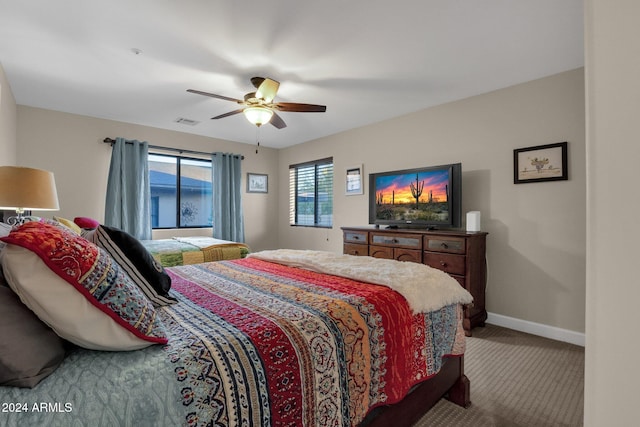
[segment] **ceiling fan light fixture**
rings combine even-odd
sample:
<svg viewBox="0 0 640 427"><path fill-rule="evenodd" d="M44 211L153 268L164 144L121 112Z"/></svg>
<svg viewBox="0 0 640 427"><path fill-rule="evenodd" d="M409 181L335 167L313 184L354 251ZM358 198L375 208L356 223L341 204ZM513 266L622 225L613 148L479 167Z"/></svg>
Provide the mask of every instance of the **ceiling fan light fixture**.
<svg viewBox="0 0 640 427"><path fill-rule="evenodd" d="M269 122L273 115L273 111L271 109L264 107L249 107L242 110L245 116L249 122L259 127L264 124Z"/></svg>
<svg viewBox="0 0 640 427"><path fill-rule="evenodd" d="M211 119L221 119L243 113L249 122L259 127L268 122L277 129L282 129L287 127L287 125L277 112L326 112L326 105L319 105L302 103L284 102L273 103L280 83L270 78L254 77L250 80L256 89L256 92L250 92L244 95L244 100L224 96L192 89L187 89L187 92L216 98L233 102L242 106L232 111L212 117Z"/></svg>

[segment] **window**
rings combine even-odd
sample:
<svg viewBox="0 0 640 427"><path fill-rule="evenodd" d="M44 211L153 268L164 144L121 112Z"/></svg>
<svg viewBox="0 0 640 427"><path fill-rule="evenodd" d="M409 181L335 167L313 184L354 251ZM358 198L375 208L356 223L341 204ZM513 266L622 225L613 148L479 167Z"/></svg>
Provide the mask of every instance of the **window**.
<svg viewBox="0 0 640 427"><path fill-rule="evenodd" d="M198 159L156 154L149 154L148 158L151 194L151 214L152 228L187 228L212 227L213 204L212 193L212 166L211 161Z"/></svg>
<svg viewBox="0 0 640 427"><path fill-rule="evenodd" d="M333 162L332 158L289 166L290 186L290 224L299 226L332 227L333 209Z"/></svg>

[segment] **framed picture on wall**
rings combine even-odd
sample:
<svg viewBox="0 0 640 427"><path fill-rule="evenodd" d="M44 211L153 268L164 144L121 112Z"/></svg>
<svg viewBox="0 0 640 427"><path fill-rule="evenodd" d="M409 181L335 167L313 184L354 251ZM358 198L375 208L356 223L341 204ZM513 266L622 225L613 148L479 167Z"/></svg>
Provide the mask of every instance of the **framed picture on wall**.
<svg viewBox="0 0 640 427"><path fill-rule="evenodd" d="M247 173L247 193L268 193L268 174Z"/></svg>
<svg viewBox="0 0 640 427"><path fill-rule="evenodd" d="M362 172L362 164L357 166L349 167L346 171L346 195L360 195L364 193L363 179Z"/></svg>
<svg viewBox="0 0 640 427"><path fill-rule="evenodd" d="M567 161L567 141L558 143L528 147L514 150L514 184L534 182L552 181L561 180L568 180Z"/></svg>

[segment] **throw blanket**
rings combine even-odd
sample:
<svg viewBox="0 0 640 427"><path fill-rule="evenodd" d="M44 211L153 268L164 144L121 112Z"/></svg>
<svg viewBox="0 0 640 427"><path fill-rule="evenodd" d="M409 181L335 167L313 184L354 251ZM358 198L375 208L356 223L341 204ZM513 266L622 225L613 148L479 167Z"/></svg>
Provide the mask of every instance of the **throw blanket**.
<svg viewBox="0 0 640 427"><path fill-rule="evenodd" d="M174 239L180 242L190 244L200 248L203 260L188 258L195 253L188 253L184 255L185 265L205 262L243 258L248 252L248 248L245 244L224 240L212 238L194 236L196 237L174 237Z"/></svg>
<svg viewBox="0 0 640 427"><path fill-rule="evenodd" d="M141 242L157 261L161 263L164 267L183 265L196 264L205 262L243 258L250 250L246 244L217 239L211 237L201 236L199 237L174 237L170 239L148 240L142 240Z"/></svg>
<svg viewBox="0 0 640 427"><path fill-rule="evenodd" d="M446 273L426 265L410 262L405 262L362 256L346 255L320 251L306 251L283 249L253 253L247 256L282 264L301 268L322 273L346 277L360 281L388 286L398 292L406 298L414 313L437 310L447 305L454 304L469 304L474 300L469 292L460 286L458 282Z"/></svg>

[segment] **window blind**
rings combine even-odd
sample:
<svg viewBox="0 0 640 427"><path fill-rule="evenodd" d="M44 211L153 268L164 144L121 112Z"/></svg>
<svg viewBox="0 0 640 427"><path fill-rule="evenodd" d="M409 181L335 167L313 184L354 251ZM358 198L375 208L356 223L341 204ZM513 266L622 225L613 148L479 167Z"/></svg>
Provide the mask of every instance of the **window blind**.
<svg viewBox="0 0 640 427"><path fill-rule="evenodd" d="M289 177L290 199L289 220L291 225L319 227L332 227L333 219L333 158L330 158L289 166Z"/></svg>

